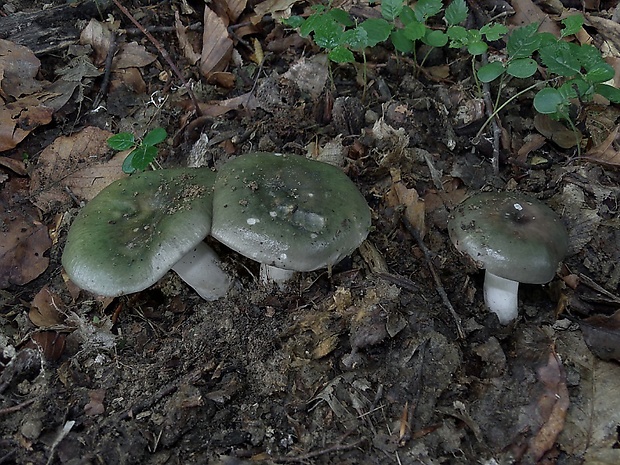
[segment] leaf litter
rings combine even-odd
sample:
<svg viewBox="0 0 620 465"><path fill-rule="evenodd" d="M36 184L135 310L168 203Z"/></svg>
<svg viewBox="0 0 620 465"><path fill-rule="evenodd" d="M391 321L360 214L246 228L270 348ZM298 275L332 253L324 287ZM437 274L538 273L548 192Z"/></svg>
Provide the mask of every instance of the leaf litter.
<svg viewBox="0 0 620 465"><path fill-rule="evenodd" d="M51 449L40 448L42 430L12 415L3 432L21 439L19 453L34 452L43 461L57 453L63 461L95 452L113 464L121 453L129 463L143 463L152 454L209 460L311 460L330 464L337 458L357 463L369 458L397 463L471 463L472 458L537 464L564 454L617 464L614 393L620 374L606 358L617 360L617 316L601 300L589 302L589 313L581 315L576 303L585 298L578 281L573 290L528 288L522 295L526 315L513 328L498 327L480 303L480 277L452 252L444 233L447 215L457 202L487 180L485 162L462 149L463 137L438 132L449 119L427 110L456 114L456 107L426 86L423 98L409 98L408 77L395 79L370 57L371 90L385 78L390 82L393 102L382 107L375 89L358 130L339 135L329 124L331 93L325 59L310 52L300 60L295 47L305 42L274 27L272 43L289 63L283 70L267 52L260 65L270 67L265 77L241 43L245 33L264 39L261 20L267 13L288 18L298 2L260 2L250 11L244 2L217 1L200 12L186 6L166 16L191 66L183 70L208 78L226 72L226 89L206 87L199 103L204 117L193 128L209 136L202 159L214 167L232 153L258 148L307 151L315 156L329 148L372 203L375 228L363 258L356 255L329 276L314 273L300 279L290 293L258 288L252 278L253 265L228 256L228 265L239 270L241 289L216 306L199 303L172 277L152 289L109 305L66 286L57 265L62 239L52 244L48 230L63 229L79 205L121 175L122 156L110 158L104 142L112 133L87 122L62 135L54 132L32 162L17 164L20 148L39 136L65 106L88 103L121 21L89 22L81 41L96 51L70 59L53 84L41 80L36 57L20 49L21 58L9 57L0 87L12 100L0 110L0 135L7 153L0 179L2 203L14 207L3 216L3 238L14 238L8 250L0 248L5 282L16 328L31 341L23 344L8 330L0 335L0 388L10 396L48 391L53 401L45 408L46 394L24 408L45 413L47 434L57 433ZM518 188L542 195L564 213L571 228L571 254L566 265L596 276L612 293L617 272L612 248L600 254L615 236L618 190L610 181L617 166L616 126L592 143L579 162L556 150L556 129L537 139L526 140L518 123L528 117L507 115L505 132L514 131L504 149L525 146L518 159L524 166L543 151L552 168L528 171L512 164L504 180L489 181L495 189ZM117 121L90 115L83 121L114 123L128 128L160 124L178 131L193 109L184 90L173 89L161 100L146 94L166 84L158 58L148 47L122 36L111 70L114 89L128 87L129 101L140 102ZM422 255L400 220L404 217L425 238L431 259L461 317L468 339L458 342ZM573 302L567 311L576 312L582 332L553 320L553 290ZM162 158L163 163L178 163L193 136L181 134ZM518 23L541 17L542 10L536 5L513 0ZM56 372L64 387L45 384L38 351ZM197 14L205 26L202 38L184 26ZM335 70L339 85L358 76L342 67ZM23 306L11 293L27 288L30 304ZM235 37L231 30L249 18L254 23ZM383 275L367 274L372 262L382 264ZM74 405L75 420L65 421L65 405ZM23 83L9 77L18 70L28 76ZM186 302L179 313L168 302ZM209 444L209 453L190 444ZM24 255L14 241L26 244ZM26 286L43 273L43 281ZM557 28L554 16L544 21ZM445 79L452 69L442 66Z"/></svg>

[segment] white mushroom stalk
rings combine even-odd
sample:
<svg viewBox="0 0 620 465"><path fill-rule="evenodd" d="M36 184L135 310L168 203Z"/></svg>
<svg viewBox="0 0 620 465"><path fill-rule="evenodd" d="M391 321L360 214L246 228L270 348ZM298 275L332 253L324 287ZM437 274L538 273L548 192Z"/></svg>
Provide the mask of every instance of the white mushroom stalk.
<svg viewBox="0 0 620 465"><path fill-rule="evenodd" d="M171 269L177 273L181 279L191 287L204 299L208 301L216 300L225 296L230 288L231 283L231 279L227 273L223 271L219 258L215 252L204 242L200 242L189 252L182 257Z"/></svg>
<svg viewBox="0 0 620 465"><path fill-rule="evenodd" d="M518 315L518 292L519 282L500 277L488 271L485 272L484 289L484 299L486 304L490 311L494 312L498 317L500 324L505 325L516 319Z"/></svg>
<svg viewBox="0 0 620 465"><path fill-rule="evenodd" d="M566 255L568 248L568 234L560 219L551 209L541 202L518 193L505 192L503 193L482 193L471 196L458 206L454 211L448 225L450 237L456 248L473 259L479 267L486 270L484 289L484 300L489 309L497 315L501 324L508 324L518 317L518 283L543 284L552 281L559 263Z"/></svg>

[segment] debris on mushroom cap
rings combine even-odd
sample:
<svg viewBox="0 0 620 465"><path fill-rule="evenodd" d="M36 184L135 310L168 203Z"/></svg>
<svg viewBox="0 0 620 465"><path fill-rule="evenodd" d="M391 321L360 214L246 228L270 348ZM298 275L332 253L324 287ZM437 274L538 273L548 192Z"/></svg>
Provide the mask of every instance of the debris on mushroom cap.
<svg viewBox="0 0 620 465"><path fill-rule="evenodd" d="M333 166L294 155L260 152L243 155L227 163L218 173L215 185L212 236L239 253L262 263L280 268L298 271L309 271L335 264L358 247L368 234L371 220L369 207L354 183L339 169Z"/></svg>
<svg viewBox="0 0 620 465"><path fill-rule="evenodd" d="M449 223L449 235L456 248L460 251L469 255L477 262L479 267L503 278L524 283L540 284L549 282L553 277L559 263L566 255L568 248L568 234L560 219L549 207L537 200L517 193L480 193L469 198L455 208Z"/></svg>
<svg viewBox="0 0 620 465"><path fill-rule="evenodd" d="M212 187L216 174L208 169L179 168L144 172L116 181L103 190L84 207L71 226L62 257L63 267L73 282L84 289L100 295L117 296L140 291L155 283L180 259L208 234L211 226L212 206Z"/></svg>

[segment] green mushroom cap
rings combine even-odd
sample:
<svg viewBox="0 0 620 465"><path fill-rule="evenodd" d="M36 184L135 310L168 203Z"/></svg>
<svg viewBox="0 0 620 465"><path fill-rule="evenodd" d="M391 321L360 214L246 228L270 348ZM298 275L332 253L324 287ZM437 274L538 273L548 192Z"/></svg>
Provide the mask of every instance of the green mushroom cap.
<svg viewBox="0 0 620 465"><path fill-rule="evenodd" d="M552 280L558 265L566 255L568 248L568 234L559 217L549 207L537 200L517 193L483 193L472 196L456 207L449 222L449 235L456 248L472 257L480 267L499 277L523 283L542 284Z"/></svg>
<svg viewBox="0 0 620 465"><path fill-rule="evenodd" d="M178 261L197 244L201 242L210 231L212 215L212 188L216 174L208 169L179 168L144 172L113 182L102 191L84 207L71 226L62 257L62 264L72 281L80 287L99 295L117 296L140 291L154 284Z"/></svg>
<svg viewBox="0 0 620 465"><path fill-rule="evenodd" d="M367 236L371 222L370 210L365 200L353 182L337 167L295 155L258 152L243 155L225 164L218 173L215 185L212 236L241 254L261 263L283 269L298 271L309 271L335 264L358 247Z"/></svg>

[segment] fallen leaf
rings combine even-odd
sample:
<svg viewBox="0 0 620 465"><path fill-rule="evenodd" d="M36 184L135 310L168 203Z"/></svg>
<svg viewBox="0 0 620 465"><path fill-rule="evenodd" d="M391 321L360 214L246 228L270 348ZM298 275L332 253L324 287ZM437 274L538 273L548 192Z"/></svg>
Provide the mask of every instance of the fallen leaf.
<svg viewBox="0 0 620 465"><path fill-rule="evenodd" d="M28 317L34 325L40 328L46 328L61 324L64 319L64 315L62 314L61 310L64 305L61 298L56 294L50 291L48 285L45 285L35 296L31 304L31 306Z"/></svg>
<svg viewBox="0 0 620 465"><path fill-rule="evenodd" d="M98 389L94 390L89 390L89 397L90 401L85 405L84 410L85 414L89 416L95 416L103 414L105 412L105 408L103 404L104 398L105 400L106 390L104 389Z"/></svg>
<svg viewBox="0 0 620 465"><path fill-rule="evenodd" d="M95 52L94 62L98 66L102 65L105 61L108 53L114 40L112 32L106 24L100 22L93 18L84 29L81 33L80 38L80 43L84 45L90 45Z"/></svg>
<svg viewBox="0 0 620 465"><path fill-rule="evenodd" d="M197 63L200 59L200 54L195 51L193 46L188 37L186 32L187 28L183 24L180 19L180 15L178 11L175 11L175 31L177 35L177 39L178 41L184 57L193 65Z"/></svg>
<svg viewBox="0 0 620 465"><path fill-rule="evenodd" d="M329 75L328 64L328 60L326 54L319 54L307 59L303 57L291 65L287 71L283 75L283 77L295 83L299 89L310 94L315 101L323 91Z"/></svg>
<svg viewBox="0 0 620 465"><path fill-rule="evenodd" d="M0 106L0 151L10 150L16 146L33 130L42 125L48 124L52 120L53 109L45 105L45 101L54 95L46 92L35 94L19 99L14 102Z"/></svg>
<svg viewBox="0 0 620 465"><path fill-rule="evenodd" d="M233 47L233 41L229 38L228 31L223 19L209 8L205 6L204 17L204 30L200 66L201 73L206 77L212 72L224 70L229 63Z"/></svg>
<svg viewBox="0 0 620 465"><path fill-rule="evenodd" d="M563 429L570 401L564 369L557 354L552 350L549 354L548 363L537 369L538 381L544 386L544 390L539 397L533 410L537 418L545 420L533 437L529 440L525 463L537 463L553 446L558 436Z"/></svg>
<svg viewBox="0 0 620 465"><path fill-rule="evenodd" d="M537 22L541 22L537 32L549 32L558 37L560 36L560 29L557 23L549 18L549 15L543 12L541 8L535 4L532 0L513 0L512 5L515 11L515 14L509 18L508 23L515 26L521 26Z"/></svg>
<svg viewBox="0 0 620 465"><path fill-rule="evenodd" d="M584 154L584 159L607 166L620 166L620 153L613 145L617 139L620 126L616 126L614 130L612 130L604 141L600 145L593 147Z"/></svg>
<svg viewBox="0 0 620 465"><path fill-rule="evenodd" d="M109 151L106 141L113 133L94 127L88 127L69 136L60 136L40 154L37 165L32 175L30 192L34 203L46 213L56 208L64 208L74 203L71 194L81 199L90 200L111 182L125 176L121 168L124 158L123 153L119 153L109 160L107 158Z"/></svg>
<svg viewBox="0 0 620 465"><path fill-rule="evenodd" d="M49 258L43 255L51 246L51 240L46 226L39 221L39 212L28 202L19 202L14 199L23 199L27 197L26 179L13 179L3 185L0 195L0 203L6 207L0 210L0 222L3 226L0 232L0 290L12 285L24 285L41 275L48 268Z"/></svg>
<svg viewBox="0 0 620 465"><path fill-rule="evenodd" d="M31 94L40 91L42 87L42 83L35 79L40 67L40 61L31 50L25 47L6 40L0 39L0 92L5 100L9 96L17 99L24 95Z"/></svg>
<svg viewBox="0 0 620 465"><path fill-rule="evenodd" d="M391 169L392 185L389 192L386 196L386 200L389 206L394 207L401 205L405 208L404 214L406 219L419 234L423 238L425 234L425 209L424 200L420 199L419 195L415 189L407 188L400 177L400 170L395 168Z"/></svg>
<svg viewBox="0 0 620 465"><path fill-rule="evenodd" d="M254 8L255 16L251 17L252 24L258 24L265 15L270 15L275 19L281 19L290 17L292 6L300 0L265 0L255 5Z"/></svg>
<svg viewBox="0 0 620 465"><path fill-rule="evenodd" d="M138 68L146 66L154 62L157 57L153 54L147 51L145 47L135 42L121 44L118 54L114 57L113 64L113 69L115 70L129 68Z"/></svg>
<svg viewBox="0 0 620 465"><path fill-rule="evenodd" d="M47 361L55 361L59 359L64 352L67 334L56 331L38 331L31 334L30 337L31 341L25 345L29 348L38 348L41 352Z"/></svg>
<svg viewBox="0 0 620 465"><path fill-rule="evenodd" d="M583 333L585 341L588 347L595 355L603 360L615 360L620 362L620 309L610 316L595 315L579 322L580 327Z"/></svg>
<svg viewBox="0 0 620 465"><path fill-rule="evenodd" d="M555 143L560 147L566 149L573 147L580 143L583 135L578 131L576 132L568 128L558 121L552 119L546 115L536 114L534 118L534 124L536 129L549 140Z"/></svg>

